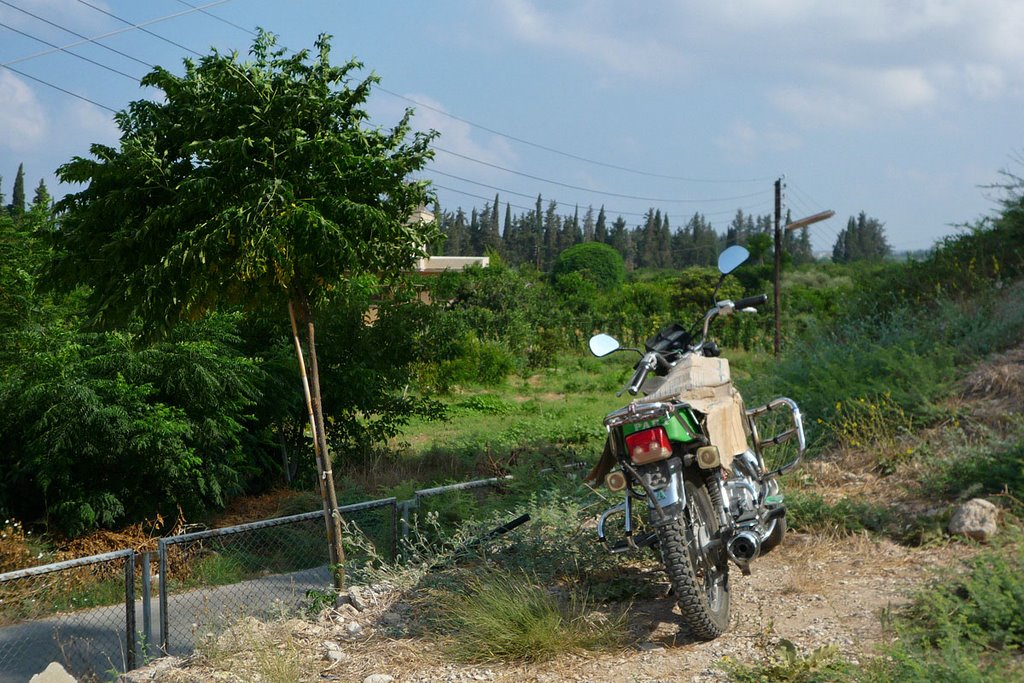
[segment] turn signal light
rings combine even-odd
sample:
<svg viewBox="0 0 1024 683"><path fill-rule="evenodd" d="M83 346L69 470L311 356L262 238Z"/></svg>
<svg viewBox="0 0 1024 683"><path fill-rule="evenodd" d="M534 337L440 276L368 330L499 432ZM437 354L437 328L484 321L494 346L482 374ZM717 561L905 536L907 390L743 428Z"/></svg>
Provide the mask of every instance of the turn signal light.
<svg viewBox="0 0 1024 683"><path fill-rule="evenodd" d="M632 460L636 464L641 465L668 458L672 455L672 447L666 430L661 426L641 431L625 437L626 446Z"/></svg>

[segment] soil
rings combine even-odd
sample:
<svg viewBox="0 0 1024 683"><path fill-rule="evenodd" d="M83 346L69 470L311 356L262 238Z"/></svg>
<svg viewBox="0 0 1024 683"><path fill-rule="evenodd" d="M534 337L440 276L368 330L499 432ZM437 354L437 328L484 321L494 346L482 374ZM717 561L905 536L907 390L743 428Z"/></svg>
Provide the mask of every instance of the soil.
<svg viewBox="0 0 1024 683"><path fill-rule="evenodd" d="M396 682L466 682L477 681L554 683L560 681L600 683L690 681L728 681L720 665L725 660L756 661L775 651L782 639L792 642L801 653L832 645L850 662L874 654L889 637L882 628L882 614L906 601L911 590L928 579L936 568L955 565L969 551L965 545L949 544L932 548L911 548L864 536L837 538L792 533L781 547L755 562L751 576L731 573L733 619L729 632L712 642L692 642L678 628L678 611L670 597L636 601L628 611L633 644L618 651L565 655L553 661L529 664L458 665L447 661L440 645L428 639L399 636L388 624L398 611L386 595L360 613L326 610L316 622L296 620L275 625L256 624L271 649L290 647L305 680L359 681L378 673ZM135 672L133 680L154 680L169 683L213 680L242 681L254 674L244 663L224 654L215 661L196 659L178 668ZM653 571L640 578L668 589L662 573ZM327 659L326 643L338 643L337 663ZM364 628L354 639L348 630L354 621ZM251 662L252 650L246 647L239 657Z"/></svg>
<svg viewBox="0 0 1024 683"><path fill-rule="evenodd" d="M977 546L949 539L919 547L905 546L879 536L789 533L783 545L754 562L750 577L731 571L732 621L728 632L712 642L692 642L678 629L678 611L670 597L636 600L628 610L631 644L617 651L566 655L549 662L461 665L448 662L440 645L431 639L401 635L404 627L395 618L410 618L393 604L397 598L384 595L364 611L327 609L316 622L296 620L274 625L254 624L260 638L295 663L300 680L362 681L376 674L377 682L463 682L478 681L554 683L560 681L603 683L729 680L720 665L727 660L758 661L775 652L784 639L804 653L831 646L853 664L875 654L892 636L882 628L886 612L907 602L913 591L935 576L936 569L957 567ZM905 463L902 470L884 477L875 471L875 460L852 450L822 458L804 468L801 481L828 500L857 494L915 514L933 514L949 507L949 502L928 500L914 491L917 464ZM957 412L994 427L1024 408L1024 346L994 358L964 379ZM253 649L246 648L236 656L226 652L217 662L206 659L161 664L135 673L131 679L172 682L252 680ZM658 586L662 595L668 590L664 574L651 569L638 579Z"/></svg>

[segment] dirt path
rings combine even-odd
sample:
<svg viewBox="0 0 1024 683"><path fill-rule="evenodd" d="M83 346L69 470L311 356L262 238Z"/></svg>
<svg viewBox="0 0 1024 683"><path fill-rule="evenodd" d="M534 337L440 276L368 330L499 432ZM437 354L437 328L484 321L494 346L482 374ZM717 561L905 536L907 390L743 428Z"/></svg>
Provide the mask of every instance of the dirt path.
<svg viewBox="0 0 1024 683"><path fill-rule="evenodd" d="M287 654L296 661L303 680L361 681L373 674L389 675L394 682L434 682L467 683L475 681L555 683L561 681L604 683L618 682L727 681L719 666L723 659L755 660L774 650L780 639L788 639L804 652L833 644L848 661L870 654L884 638L880 616L884 610L904 602L910 589L926 580L932 569L953 564L966 550L956 545L925 549L906 548L885 540L856 537L833 539L791 533L782 547L756 562L749 578L733 572L733 621L728 633L709 643L690 642L680 634L671 599L637 601L630 610L630 628L637 644L620 651L566 656L542 664L460 665L447 662L439 646L425 639L391 636L381 622L389 606L382 604L357 615L329 614L316 623L295 620L278 624L255 624L253 634L239 638L248 645L235 655L225 647L215 668L195 660L178 669L136 672L132 679L172 682L219 680L224 681L249 680L252 671L232 660L239 656L252 663L254 648ZM668 587L661 575L652 571L645 579ZM350 631L352 622L358 622L364 630L354 639ZM327 657L330 648L336 648L333 662Z"/></svg>

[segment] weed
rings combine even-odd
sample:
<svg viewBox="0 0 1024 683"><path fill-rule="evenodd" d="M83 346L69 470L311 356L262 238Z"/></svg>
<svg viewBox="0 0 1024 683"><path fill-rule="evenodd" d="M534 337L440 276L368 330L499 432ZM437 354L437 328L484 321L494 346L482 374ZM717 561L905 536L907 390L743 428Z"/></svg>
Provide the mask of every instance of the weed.
<svg viewBox="0 0 1024 683"><path fill-rule="evenodd" d="M909 607L894 615L891 624L898 638L882 658L874 659L863 672L861 680L895 682L926 680L939 680L972 683L985 681L1020 680L1024 670L1018 655L1024 642L1024 559L1020 552L1017 538L1004 548L987 551L967 562L967 572L946 578L920 591Z"/></svg>
<svg viewBox="0 0 1024 683"><path fill-rule="evenodd" d="M721 666L735 683L762 683L768 681L775 683L815 683L825 681L849 680L849 674L852 668L850 664L843 660L835 646L823 646L805 654L800 653L790 640L781 639L776 650L760 662L753 664L744 664L727 658Z"/></svg>
<svg viewBox="0 0 1024 683"><path fill-rule="evenodd" d="M884 531L892 520L891 514L885 507L867 502L844 498L830 504L819 494L795 490L788 493L786 497L787 519L792 528L811 532L848 534L866 531Z"/></svg>
<svg viewBox="0 0 1024 683"><path fill-rule="evenodd" d="M453 657L463 661L479 662L544 661L563 653L584 649L594 649L621 641L624 636L624 619L620 617L610 619L593 610L587 596L573 593L561 598L527 574L492 571L469 575L458 591L439 591L434 594L436 622L443 632L451 636L448 646Z"/></svg>

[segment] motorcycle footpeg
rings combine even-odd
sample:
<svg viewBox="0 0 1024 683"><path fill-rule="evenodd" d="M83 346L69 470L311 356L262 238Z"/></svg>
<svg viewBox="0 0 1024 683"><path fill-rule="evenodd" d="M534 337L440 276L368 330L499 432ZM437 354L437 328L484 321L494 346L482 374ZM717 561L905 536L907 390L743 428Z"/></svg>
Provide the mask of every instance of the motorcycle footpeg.
<svg viewBox="0 0 1024 683"><path fill-rule="evenodd" d="M646 547L656 546L658 541L656 533L652 531L638 536L621 539L614 543L607 543L609 552L616 554Z"/></svg>

